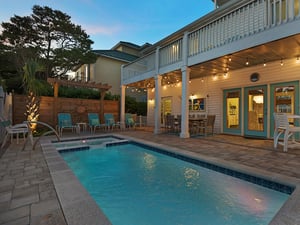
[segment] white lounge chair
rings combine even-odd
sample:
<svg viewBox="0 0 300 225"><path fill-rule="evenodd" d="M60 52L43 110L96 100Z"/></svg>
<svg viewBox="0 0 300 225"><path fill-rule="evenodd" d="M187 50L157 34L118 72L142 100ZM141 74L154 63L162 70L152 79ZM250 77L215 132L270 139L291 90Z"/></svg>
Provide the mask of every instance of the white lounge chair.
<svg viewBox="0 0 300 225"><path fill-rule="evenodd" d="M30 128L29 128L27 123L24 123L12 125L11 121L9 120L5 120L1 119L0 122L1 128L2 126L5 130L5 135L1 146L1 150L3 148L7 141L9 136L11 137L11 143L12 143L14 135L16 135L17 143L18 145L19 143L19 135L22 134L23 136L24 142L26 139L26 134L28 134Z"/></svg>
<svg viewBox="0 0 300 225"><path fill-rule="evenodd" d="M293 135L297 132L300 132L300 128L299 126L291 125L289 122L289 118L300 118L299 116L295 116L289 115L285 113L275 113L273 114L275 122L274 137L274 148L276 149L278 144L283 146L283 151L286 152L288 151L288 147L300 147L300 143L295 140L295 136ZM281 141L279 140L281 135L283 135L283 140ZM288 140L291 138L291 141Z"/></svg>

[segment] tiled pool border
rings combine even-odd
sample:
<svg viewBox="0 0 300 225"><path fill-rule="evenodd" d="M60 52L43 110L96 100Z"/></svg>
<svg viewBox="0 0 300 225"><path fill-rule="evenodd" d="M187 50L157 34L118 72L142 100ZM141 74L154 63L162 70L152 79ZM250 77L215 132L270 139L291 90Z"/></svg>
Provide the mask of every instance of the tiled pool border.
<svg viewBox="0 0 300 225"><path fill-rule="evenodd" d="M290 197L273 219L270 224L294 224L294 222L289 223L286 219L288 217L297 217L298 213L297 209L300 209L300 202L296 201L300 198L300 194L298 186L299 182L286 176L278 175L264 171L261 171L251 167L251 173L246 172L249 167L223 161L219 159L215 159L205 156L200 157L198 153L197 154L187 151L166 146L159 144L138 139L121 135L111 135L109 136L121 139L127 139L134 143L155 151L188 161L190 160L194 163L204 167L228 174L232 173L236 175L236 177L242 176L250 181L258 184L269 187L270 184L273 189L282 191L285 193L292 193ZM109 225L111 224L101 210L83 187L57 151L50 140L49 140L41 144L52 178L68 224L98 224ZM65 199L66 189L74 188L77 187L80 191L72 194L76 194L68 197L72 199ZM83 206L82 202L79 204L73 204L74 199L76 201L84 201L84 205L86 205L86 210L78 210ZM62 190L60 182L69 183L69 185ZM107 135L93 137L93 139L107 137ZM113 142L107 145L115 145ZM290 209L293 204L293 210ZM68 139L71 141L76 139ZM65 204L69 207L64 207ZM76 211L76 215L73 213ZM91 218L91 213L93 214Z"/></svg>

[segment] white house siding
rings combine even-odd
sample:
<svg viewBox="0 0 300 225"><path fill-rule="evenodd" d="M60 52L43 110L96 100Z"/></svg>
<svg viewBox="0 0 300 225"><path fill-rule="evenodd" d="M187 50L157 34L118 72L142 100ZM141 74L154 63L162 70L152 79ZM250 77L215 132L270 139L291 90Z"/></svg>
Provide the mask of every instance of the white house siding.
<svg viewBox="0 0 300 225"><path fill-rule="evenodd" d="M251 66L251 64L243 69L228 72L228 76L226 78L221 75L217 76L217 80L213 80L213 76L210 75L203 78L191 80L190 88L190 94L197 98L202 98L206 97L206 113L211 114L216 114L215 128L215 132L218 133L222 132L223 110L223 90L234 88L242 88L251 86L268 85L276 83L300 80L300 63L296 63L296 59L283 60L284 66L279 65L281 60L266 64L265 68L263 65ZM181 87L168 87L162 90L162 97L172 96L173 104L172 111L174 115L181 114ZM149 99L154 99L155 93L148 89L148 125L154 125L154 101ZM250 75L255 72L260 73L260 80L256 82L250 82ZM270 112L268 112L268 122L271 119ZM241 115L242 119L243 115Z"/></svg>

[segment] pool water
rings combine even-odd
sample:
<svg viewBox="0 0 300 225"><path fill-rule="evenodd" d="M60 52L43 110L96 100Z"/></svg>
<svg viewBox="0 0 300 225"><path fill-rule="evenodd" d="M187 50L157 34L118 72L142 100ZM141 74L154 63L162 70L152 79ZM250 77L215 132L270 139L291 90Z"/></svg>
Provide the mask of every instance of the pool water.
<svg viewBox="0 0 300 225"><path fill-rule="evenodd" d="M257 225L268 224L289 196L289 195L201 167L197 165L156 152L135 144L131 143L90 150L60 153L81 182L114 225L218 225Z"/></svg>

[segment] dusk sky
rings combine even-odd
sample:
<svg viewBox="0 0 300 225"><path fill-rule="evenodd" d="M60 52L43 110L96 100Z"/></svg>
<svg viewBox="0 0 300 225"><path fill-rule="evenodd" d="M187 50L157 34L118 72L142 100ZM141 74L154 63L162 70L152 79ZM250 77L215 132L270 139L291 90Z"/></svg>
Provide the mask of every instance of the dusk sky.
<svg viewBox="0 0 300 225"><path fill-rule="evenodd" d="M59 10L71 16L71 21L76 24L81 25L94 42L92 49L110 49L120 41L125 41L140 45L147 42L153 44L188 24L214 10L214 3L210 0L150 0L142 1L132 0L128 1L120 0L21 0L0 0L1 5L0 14L0 22L8 22L11 17L15 15L22 16L29 16L32 12L33 5L48 6L53 9Z"/></svg>

